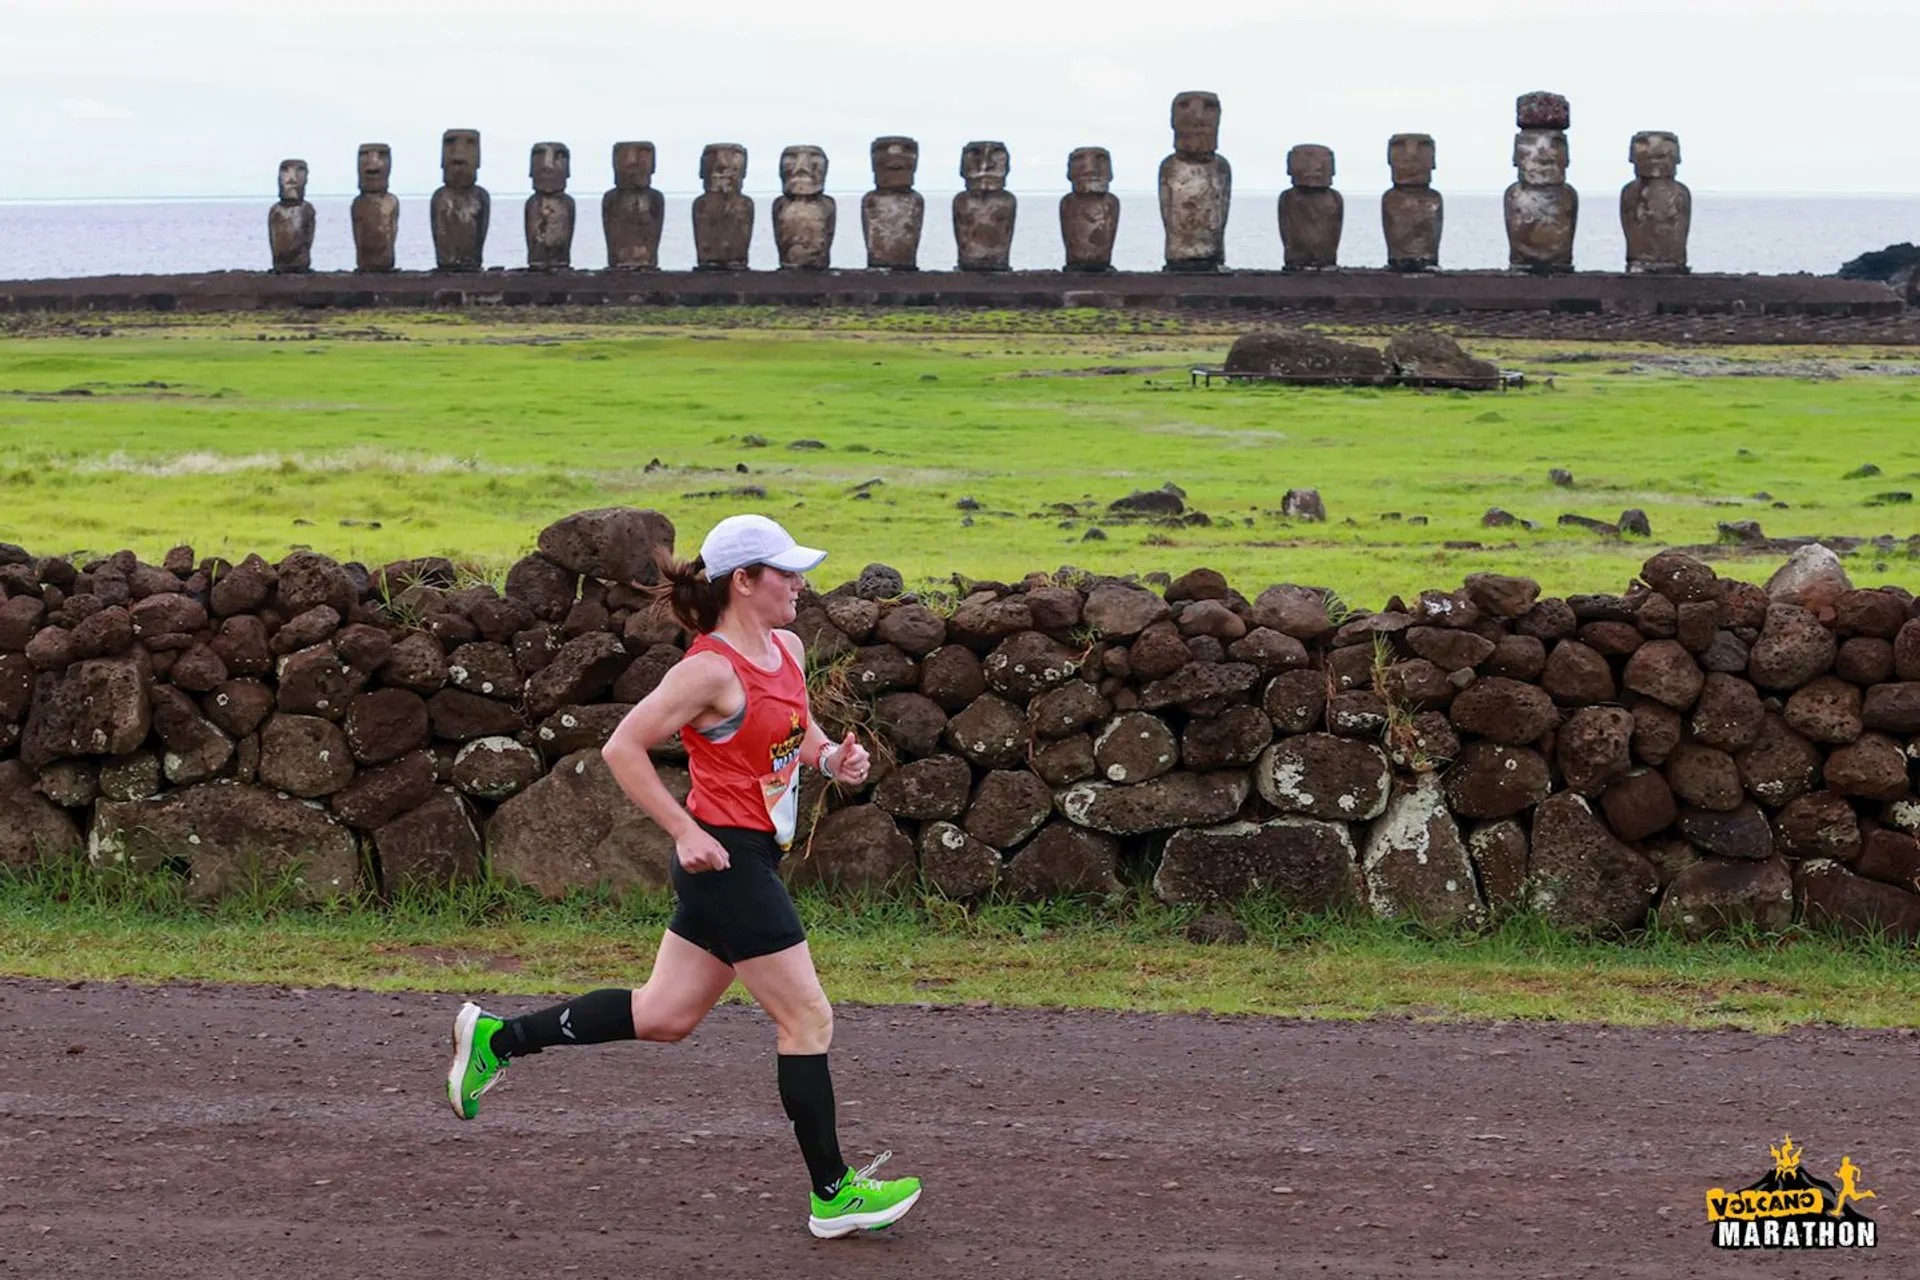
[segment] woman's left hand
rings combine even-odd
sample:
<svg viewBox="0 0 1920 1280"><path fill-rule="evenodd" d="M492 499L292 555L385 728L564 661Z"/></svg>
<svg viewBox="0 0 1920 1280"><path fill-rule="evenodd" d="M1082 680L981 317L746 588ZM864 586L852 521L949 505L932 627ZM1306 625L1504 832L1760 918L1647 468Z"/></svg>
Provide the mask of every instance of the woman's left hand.
<svg viewBox="0 0 1920 1280"><path fill-rule="evenodd" d="M855 786L864 783L869 774L871 759L867 750L857 743L854 733L850 731L839 745L829 750L830 768L826 770L832 780Z"/></svg>

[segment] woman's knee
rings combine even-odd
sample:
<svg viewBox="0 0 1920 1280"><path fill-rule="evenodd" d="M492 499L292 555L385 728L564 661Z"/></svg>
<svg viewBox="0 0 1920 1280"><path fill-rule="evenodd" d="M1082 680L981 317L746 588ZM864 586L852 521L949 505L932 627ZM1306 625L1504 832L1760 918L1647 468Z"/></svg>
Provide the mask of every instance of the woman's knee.
<svg viewBox="0 0 1920 1280"><path fill-rule="evenodd" d="M644 987L634 993L634 1023L636 1040L658 1043L676 1043L685 1039L697 1028L708 1010L685 1002L659 998Z"/></svg>
<svg viewBox="0 0 1920 1280"><path fill-rule="evenodd" d="M777 1021L777 1029L783 1044L794 1046L792 1051L808 1053L825 1053L831 1043L834 1026L833 1010L825 995L798 1003Z"/></svg>
<svg viewBox="0 0 1920 1280"><path fill-rule="evenodd" d="M657 1043L677 1043L688 1037L697 1027L700 1018L682 1016L675 1018L656 1018L646 1025L636 1024L636 1038L643 1041Z"/></svg>

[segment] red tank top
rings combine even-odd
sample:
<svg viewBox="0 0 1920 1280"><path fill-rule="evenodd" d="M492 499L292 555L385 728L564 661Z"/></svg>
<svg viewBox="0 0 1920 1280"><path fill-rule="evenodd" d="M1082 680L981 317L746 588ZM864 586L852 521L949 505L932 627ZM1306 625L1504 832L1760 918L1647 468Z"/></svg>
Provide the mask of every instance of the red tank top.
<svg viewBox="0 0 1920 1280"><path fill-rule="evenodd" d="M720 653L731 664L746 693L745 705L736 721L724 721L703 731L689 727L680 735L688 755L692 786L686 806L691 814L708 825L770 831L783 849L791 843L795 830L798 804L800 752L809 723L805 676L784 643L774 638L782 661L777 671L763 671L720 637L703 634L688 648L688 656L706 652Z"/></svg>

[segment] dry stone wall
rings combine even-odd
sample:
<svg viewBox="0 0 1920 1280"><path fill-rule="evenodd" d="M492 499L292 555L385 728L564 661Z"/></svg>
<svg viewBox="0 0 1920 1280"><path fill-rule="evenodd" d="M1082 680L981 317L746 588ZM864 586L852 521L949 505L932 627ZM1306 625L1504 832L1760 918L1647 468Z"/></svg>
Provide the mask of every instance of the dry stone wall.
<svg viewBox="0 0 1920 1280"><path fill-rule="evenodd" d="M1654 555L1623 593L1546 598L1529 579L1485 573L1369 614L1330 611L1328 592L1284 583L1246 598L1210 569L1139 583L1060 571L1014 583L966 583L956 598L917 598L883 565L802 604L795 625L817 662L816 707L833 732L857 726L876 744L874 777L858 791L807 781L807 829L785 867L794 881L857 889L922 883L951 896L1105 894L1142 881L1165 902L1206 904L1264 892L1310 912L1363 903L1377 914L1471 927L1523 906L1573 928L1636 928L1654 917L1688 935L1801 921L1920 934L1920 803L1911 778L1920 736L1920 606L1900 588L1855 589L1831 552L1801 549L1764 587L1729 579L1677 551ZM496 591L435 558L367 568L300 550L280 562L203 560L181 547L156 567L126 552L81 564L0 545L0 862L16 868L81 847L94 864L185 876L194 896L215 898L265 873L294 875L309 896L448 885L491 872L556 897L582 886L663 888L672 844L620 791L597 749L680 656L686 639L637 589L675 530L659 513L619 508L578 513L548 528ZM677 742L656 753L670 791L690 785Z"/></svg>

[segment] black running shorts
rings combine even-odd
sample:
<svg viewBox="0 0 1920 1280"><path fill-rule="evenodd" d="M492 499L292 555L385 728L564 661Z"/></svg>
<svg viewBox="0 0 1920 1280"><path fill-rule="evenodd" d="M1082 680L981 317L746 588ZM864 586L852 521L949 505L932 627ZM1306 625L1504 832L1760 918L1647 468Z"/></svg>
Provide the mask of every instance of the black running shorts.
<svg viewBox="0 0 1920 1280"><path fill-rule="evenodd" d="M726 869L689 873L674 856L670 872L677 905L668 929L730 965L782 951L806 940L796 908L777 869L782 853L772 832L699 824L727 850L731 862Z"/></svg>

